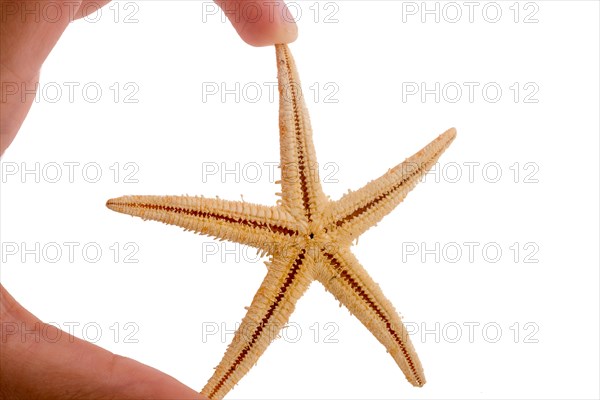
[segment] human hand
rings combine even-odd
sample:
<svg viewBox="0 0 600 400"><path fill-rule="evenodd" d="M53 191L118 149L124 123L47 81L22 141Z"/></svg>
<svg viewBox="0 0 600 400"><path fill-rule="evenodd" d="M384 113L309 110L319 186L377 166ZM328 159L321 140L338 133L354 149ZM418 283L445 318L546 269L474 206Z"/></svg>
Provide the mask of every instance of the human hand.
<svg viewBox="0 0 600 400"><path fill-rule="evenodd" d="M23 307L0 285L0 399L202 399L202 395L173 378L155 369L128 358L122 357L64 332L53 334L58 329L51 325L46 325ZM57 21L35 21L31 18L23 20L19 11L13 14L9 11L23 7L26 2L11 0L0 0L0 77L2 100L0 104L0 156L6 150L19 130L35 97L28 94L22 102L20 93L7 96L5 82L23 83L24 88L30 88L37 84L42 64L70 22L69 16L85 17L80 10L93 10L97 7L85 7L86 3L93 3L100 6L107 4L111 0L54 1L62 10L63 18ZM262 10L262 18L257 21L247 22L245 13L226 13L235 29L243 40L254 46L261 46L294 41L297 35L296 24L284 20L282 12L270 15L268 7L273 7L273 1L265 2L250 0L214 0L222 8L227 2L227 11L243 9L239 5L243 3L253 3ZM57 341L35 340L43 336L58 337ZM282 0L273 0L279 3L279 10L286 10Z"/></svg>
<svg viewBox="0 0 600 400"><path fill-rule="evenodd" d="M38 83L41 66L54 46L71 21L71 17L80 18L85 17L84 10L94 11L100 6L107 4L110 0L53 1L62 11L58 20L46 21L41 17L37 23L31 14L21 14L21 10L29 2L28 10L35 8L31 5L35 1L0 0L0 75L2 98L0 105L0 156L6 150L19 130L34 100L34 96L30 95L23 96L19 93L6 93L8 86L5 82L23 83L19 87L32 88ZM291 19L283 0L260 1L254 0L214 0L221 7L242 39L250 45L261 46L293 42L297 36L297 25ZM258 18L247 10L261 10ZM93 3L96 7L85 7L89 3Z"/></svg>
<svg viewBox="0 0 600 400"><path fill-rule="evenodd" d="M65 332L58 332L58 328L44 323L26 310L0 285L0 399L59 399L63 400L88 399L204 399L201 395L170 376L134 360L114 354L88 342L77 338Z"/></svg>

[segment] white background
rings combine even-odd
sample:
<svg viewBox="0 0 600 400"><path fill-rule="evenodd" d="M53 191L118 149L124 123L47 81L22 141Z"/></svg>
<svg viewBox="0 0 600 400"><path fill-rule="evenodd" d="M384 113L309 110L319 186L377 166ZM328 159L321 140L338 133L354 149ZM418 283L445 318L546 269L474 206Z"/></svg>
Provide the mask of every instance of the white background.
<svg viewBox="0 0 600 400"><path fill-rule="evenodd" d="M459 134L437 168L397 209L362 237L353 251L405 318L429 381L423 388L412 388L383 347L316 282L299 302L286 335L272 344L255 367L230 394L228 398L382 398L598 398L598 270L598 89L599 10L597 1L558 1L478 3L470 20L465 3L439 3L439 23L432 14L421 22L422 2L365 1L305 2L301 6L299 39L292 45L311 115L319 162L333 166L321 172L339 182L324 183L324 191L334 199L383 173L453 125ZM187 1L117 2L97 19L72 23L42 69L41 94L16 139L2 159L1 228L3 248L2 284L25 306L44 321L53 322L114 352L148 363L200 391L233 335L206 335L209 328L234 330L267 270L252 250L237 248L237 255L207 255L207 250L224 244L182 230L113 213L104 207L106 199L127 194L197 194L274 205L278 189L263 166L259 182L252 182L258 165L278 162L277 98L269 99L268 84L277 81L274 48L253 48L242 42L221 14L211 15L212 3ZM430 89L440 82L440 102L433 95L403 97L406 88L423 83ZM240 176L215 174L202 180L202 169L213 163L233 170L239 162ZM233 90L238 81L240 98L206 94L207 86L223 84ZM82 93L85 84L103 89L98 102L91 102L95 92ZM39 243L39 261L22 251ZM39 184L34 174L22 175L22 167L33 168L40 166ZM483 85L502 88L498 102L492 89L483 96ZM478 83L471 102L465 81ZM451 103L456 85L463 89L462 98ZM67 82L79 83L70 102ZM465 242L478 242L471 260ZM64 242L76 242L73 261ZM440 260L422 250L434 249L438 242ZM124 101L136 87L136 104ZM72 183L66 163L76 163ZM124 262L133 248L137 263ZM125 174L132 172L137 183L126 183ZM93 261L95 247L103 251L97 262ZM91 184L97 166L103 176ZM52 184L59 164L62 178ZM57 246L64 254L53 263ZM457 247L464 253L454 263ZM114 83L121 89L115 102ZM497 7L503 14L493 23ZM463 17L454 23L457 8Z"/></svg>

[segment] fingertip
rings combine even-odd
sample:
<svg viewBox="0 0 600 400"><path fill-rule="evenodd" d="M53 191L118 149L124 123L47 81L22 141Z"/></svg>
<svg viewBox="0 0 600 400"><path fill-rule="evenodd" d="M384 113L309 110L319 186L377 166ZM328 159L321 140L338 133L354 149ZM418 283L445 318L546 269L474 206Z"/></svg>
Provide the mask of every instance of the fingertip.
<svg viewBox="0 0 600 400"><path fill-rule="evenodd" d="M274 24L261 26L247 23L238 32L241 38L247 43L253 46L258 47L268 46L276 44L289 43L293 42L297 39L298 33L298 29L296 23L285 23L277 25Z"/></svg>
<svg viewBox="0 0 600 400"><path fill-rule="evenodd" d="M298 35L298 28L290 11L282 0L272 1L234 0L214 0L221 8L241 38L250 45L258 47L272 45L279 43L290 43L296 40Z"/></svg>

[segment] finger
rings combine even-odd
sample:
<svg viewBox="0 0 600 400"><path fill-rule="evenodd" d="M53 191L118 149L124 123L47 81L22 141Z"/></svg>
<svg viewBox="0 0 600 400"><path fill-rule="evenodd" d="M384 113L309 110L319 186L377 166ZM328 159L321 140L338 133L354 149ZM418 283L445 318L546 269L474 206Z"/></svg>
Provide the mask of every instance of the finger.
<svg viewBox="0 0 600 400"><path fill-rule="evenodd" d="M0 284L0 323L2 327L0 345L0 380L2 384L0 391L0 398L73 399L114 399L202 399L201 395L173 378L153 368L130 359L116 355L49 325L43 323L17 303Z"/></svg>
<svg viewBox="0 0 600 400"><path fill-rule="evenodd" d="M242 39L249 44L255 46L263 46L272 45L278 43L289 43L296 40L298 33L297 26L283 0L215 0L216 4L222 9Z"/></svg>
<svg viewBox="0 0 600 400"><path fill-rule="evenodd" d="M13 140L33 102L34 96L25 94L25 90L30 94L36 86L41 65L44 61L69 22L69 13L73 14L73 9L61 2L49 2L45 3L8 0L0 0L0 12L2 21L0 27L0 77L2 85L2 102L0 102L0 156ZM47 19L42 13L41 9L42 5L49 5L57 12Z"/></svg>
<svg viewBox="0 0 600 400"><path fill-rule="evenodd" d="M0 78L2 85L2 100L0 104L0 154L1 156L13 140L21 126L35 98L33 94L39 79L39 73L41 66L70 22L75 18L79 18L95 11L110 1L106 0L50 1L36 1L0 0Z"/></svg>

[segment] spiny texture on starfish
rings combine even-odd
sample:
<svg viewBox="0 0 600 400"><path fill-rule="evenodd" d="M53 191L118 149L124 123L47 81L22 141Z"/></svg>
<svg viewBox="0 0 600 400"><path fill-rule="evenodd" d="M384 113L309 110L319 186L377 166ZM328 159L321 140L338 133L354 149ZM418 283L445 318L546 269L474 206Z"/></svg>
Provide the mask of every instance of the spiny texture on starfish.
<svg viewBox="0 0 600 400"><path fill-rule="evenodd" d="M425 382L423 370L403 323L392 305L350 251L351 242L380 220L400 203L419 180L436 162L455 137L455 129L448 130L417 153L361 189L343 196L339 201L329 201L321 189L309 117L302 95L298 74L289 48L285 45L276 45L280 107L280 145L282 176L281 204L271 207L241 202L185 196L127 196L107 201L107 206L115 211L179 226L195 232L256 247L270 256L267 273L226 353L201 393L212 399L222 399L252 367L288 321L297 301L313 281L317 280L356 316L387 349L410 383L421 387Z"/></svg>

